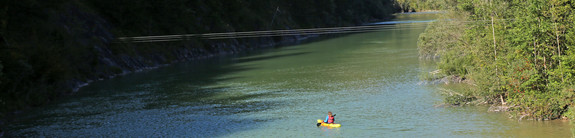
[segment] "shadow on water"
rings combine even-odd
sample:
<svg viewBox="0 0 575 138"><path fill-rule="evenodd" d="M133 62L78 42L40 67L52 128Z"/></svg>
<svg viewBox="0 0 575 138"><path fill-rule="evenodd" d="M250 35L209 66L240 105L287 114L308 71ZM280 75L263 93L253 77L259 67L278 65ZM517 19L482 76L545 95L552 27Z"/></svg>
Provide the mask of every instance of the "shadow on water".
<svg viewBox="0 0 575 138"><path fill-rule="evenodd" d="M12 122L6 131L8 136L26 137L35 136L61 137L72 136L161 136L209 137L222 136L235 132L257 128L258 124L275 118L265 118L247 117L241 114L253 112L259 112L274 108L284 103L280 101L265 101L260 99L275 95L280 91L262 90L244 92L232 86L219 86L219 82L241 79L241 77L233 77L221 78L226 75L254 69L256 68L245 65L235 65L241 63L308 54L300 52L278 55L256 57L264 52L254 54L231 57L225 56L179 64L140 73L132 74L105 81L96 82L83 88L76 94L44 108L32 111Z"/></svg>
<svg viewBox="0 0 575 138"><path fill-rule="evenodd" d="M242 58L238 58L234 60L238 62L240 63L249 62L250 62L262 60L266 60L276 58L286 57L291 56L297 56L307 54L312 52L297 52L299 53L294 53L279 55L274 55L262 57L256 57Z"/></svg>

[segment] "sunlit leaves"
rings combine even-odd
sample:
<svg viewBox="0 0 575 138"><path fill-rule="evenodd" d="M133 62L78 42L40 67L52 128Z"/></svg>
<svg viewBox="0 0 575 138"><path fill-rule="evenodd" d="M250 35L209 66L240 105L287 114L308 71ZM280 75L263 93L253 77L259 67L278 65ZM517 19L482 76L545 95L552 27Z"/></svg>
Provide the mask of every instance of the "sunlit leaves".
<svg viewBox="0 0 575 138"><path fill-rule="evenodd" d="M443 53L442 58L455 58L453 59L442 59L439 68L445 70L448 74L465 76L474 81L479 90L474 96L484 96L489 101L502 102L497 100L497 95L505 97L508 103L519 107L515 110L526 117L539 120L554 119L567 111L568 105L572 105L574 92L575 54L575 21L573 5L573 1L567 0L512 0L496 1L474 0L458 0L457 10L472 14L467 18L468 23L464 26L470 27L462 32L465 38L457 46L465 49L452 48ZM470 65L465 74L455 69L457 67L462 67L462 65ZM466 55L473 55L472 59L468 61ZM430 35L427 30L424 35Z"/></svg>

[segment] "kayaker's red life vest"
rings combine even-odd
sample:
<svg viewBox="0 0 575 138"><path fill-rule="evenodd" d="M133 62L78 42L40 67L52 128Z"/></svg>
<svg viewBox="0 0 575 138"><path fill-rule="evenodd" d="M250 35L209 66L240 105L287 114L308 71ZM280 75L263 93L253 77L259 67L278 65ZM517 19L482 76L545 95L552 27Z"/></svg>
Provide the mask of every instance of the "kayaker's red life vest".
<svg viewBox="0 0 575 138"><path fill-rule="evenodd" d="M329 116L329 118L327 122L328 123L334 123L334 119L335 121L334 116Z"/></svg>

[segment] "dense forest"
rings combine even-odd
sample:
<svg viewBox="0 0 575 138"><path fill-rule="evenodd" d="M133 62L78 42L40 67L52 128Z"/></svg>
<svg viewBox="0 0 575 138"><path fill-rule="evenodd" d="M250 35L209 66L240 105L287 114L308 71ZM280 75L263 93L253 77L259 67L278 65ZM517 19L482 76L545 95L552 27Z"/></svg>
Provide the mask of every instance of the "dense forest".
<svg viewBox="0 0 575 138"><path fill-rule="evenodd" d="M440 74L430 75L428 79L447 77L454 78L469 85L469 90L460 92L447 97L446 101L451 104L462 105L470 103L487 103L495 105L511 113L515 117L521 119L546 120L564 118L575 119L575 105L573 105L575 93L575 28L574 0L530 0L526 1L512 0L444 0L441 2L449 5L440 10L448 11L436 22L432 23L420 37L419 43L420 57L430 59L438 59L438 67Z"/></svg>
<svg viewBox="0 0 575 138"><path fill-rule="evenodd" d="M116 43L116 37L137 36L225 32L307 28L318 27L351 26L373 21L389 19L398 9L394 0L322 0L318 1L298 0L129 0L89 0L79 1L57 0L5 0L0 3L0 117L4 117L6 113L31 107L43 105L64 95L73 93L74 90L91 81L106 79L119 75L157 67L163 65L221 54L232 53L269 46L277 45L282 42L297 41L299 36L273 37L242 39L210 40L195 39L186 41L157 43Z"/></svg>

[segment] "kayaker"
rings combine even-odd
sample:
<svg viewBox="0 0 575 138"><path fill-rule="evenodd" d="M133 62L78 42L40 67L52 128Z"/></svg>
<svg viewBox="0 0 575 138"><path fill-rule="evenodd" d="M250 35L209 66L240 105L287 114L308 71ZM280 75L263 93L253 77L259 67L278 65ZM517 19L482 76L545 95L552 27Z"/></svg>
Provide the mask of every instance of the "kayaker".
<svg viewBox="0 0 575 138"><path fill-rule="evenodd" d="M327 117L326 115L326 120L325 118L324 122L330 124L334 123L335 119L335 115L334 114L333 116L331 111L329 111Z"/></svg>

